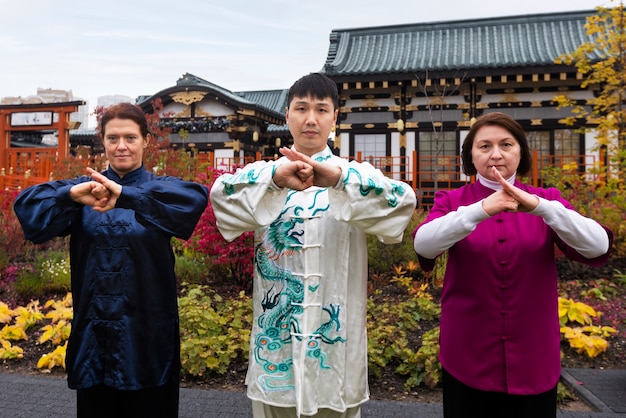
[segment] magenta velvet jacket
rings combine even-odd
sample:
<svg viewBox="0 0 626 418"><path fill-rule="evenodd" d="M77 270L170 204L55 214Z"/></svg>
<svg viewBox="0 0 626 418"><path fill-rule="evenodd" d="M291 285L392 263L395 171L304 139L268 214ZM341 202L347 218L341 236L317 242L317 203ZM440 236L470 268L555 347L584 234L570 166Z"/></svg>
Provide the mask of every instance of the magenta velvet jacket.
<svg viewBox="0 0 626 418"><path fill-rule="evenodd" d="M440 326L440 359L442 366L456 378L468 386L481 390L525 395L542 393L555 387L560 375L560 336L558 314L557 274L554 243L569 259L595 266L606 263L609 253L594 259L587 259L563 242L541 217L525 213L501 213L479 223L475 230L448 250L448 258L441 299L442 307ZM462 206L467 206L489 196L494 191L477 182L449 191L439 191L426 220L417 228ZM557 189L535 188L516 181L515 186L548 200L559 200L566 208L573 209ZM433 269L435 260L418 256L421 267L427 272ZM612 247L612 232L607 229L610 241Z"/></svg>

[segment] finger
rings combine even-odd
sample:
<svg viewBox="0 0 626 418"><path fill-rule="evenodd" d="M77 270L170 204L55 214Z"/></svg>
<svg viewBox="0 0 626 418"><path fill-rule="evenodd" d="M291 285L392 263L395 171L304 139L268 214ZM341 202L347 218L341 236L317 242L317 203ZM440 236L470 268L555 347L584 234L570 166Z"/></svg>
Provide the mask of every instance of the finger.
<svg viewBox="0 0 626 418"><path fill-rule="evenodd" d="M95 170L89 167L86 167L86 169L87 173L91 175L95 173L97 174L98 172Z"/></svg>
<svg viewBox="0 0 626 418"><path fill-rule="evenodd" d="M496 179L502 187L505 192L511 197L512 201L520 199L518 193L519 189L515 186L507 181L495 167L492 166L493 174Z"/></svg>
<svg viewBox="0 0 626 418"><path fill-rule="evenodd" d="M87 170L90 175L93 179L99 183L104 184L109 180L109 179L96 171L88 167Z"/></svg>
<svg viewBox="0 0 626 418"><path fill-rule="evenodd" d="M300 160L302 160L302 156L300 153L293 149L287 147L283 147L279 149L279 152L286 157L293 161Z"/></svg>
<svg viewBox="0 0 626 418"><path fill-rule="evenodd" d="M500 184L504 185L503 182L506 183L506 181L496 167L492 167L492 173L494 177Z"/></svg>

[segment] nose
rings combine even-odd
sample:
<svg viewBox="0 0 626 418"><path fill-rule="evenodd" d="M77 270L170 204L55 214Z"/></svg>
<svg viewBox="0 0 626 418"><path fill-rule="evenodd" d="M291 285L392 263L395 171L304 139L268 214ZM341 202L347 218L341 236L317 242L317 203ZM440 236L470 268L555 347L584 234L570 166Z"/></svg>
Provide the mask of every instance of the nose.
<svg viewBox="0 0 626 418"><path fill-rule="evenodd" d="M314 110L311 110L307 113L306 118L306 124L309 125L315 125L317 121L316 120L316 114Z"/></svg>
<svg viewBox="0 0 626 418"><path fill-rule="evenodd" d="M117 143L117 148L120 149L120 148L125 149L127 148L127 142L124 138L120 138Z"/></svg>
<svg viewBox="0 0 626 418"><path fill-rule="evenodd" d="M497 160L502 158L502 153L501 153L499 148L497 147L493 147L492 153L491 156L492 159Z"/></svg>

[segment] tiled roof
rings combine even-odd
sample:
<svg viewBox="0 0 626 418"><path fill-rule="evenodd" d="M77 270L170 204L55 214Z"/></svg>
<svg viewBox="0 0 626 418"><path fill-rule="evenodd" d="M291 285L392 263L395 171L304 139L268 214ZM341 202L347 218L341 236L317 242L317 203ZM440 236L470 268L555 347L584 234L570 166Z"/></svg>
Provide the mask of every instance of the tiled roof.
<svg viewBox="0 0 626 418"><path fill-rule="evenodd" d="M591 40L585 32L586 17L596 12L587 11L528 15L470 20L412 24L391 26L333 30L330 35L330 45L323 72L330 76L391 73L409 73L423 71L438 71L552 65L559 55L572 52L581 44Z"/></svg>
<svg viewBox="0 0 626 418"><path fill-rule="evenodd" d="M237 94L246 100L268 109L272 110L278 113L284 114L287 104L287 96L288 90L283 89L281 90L249 91L250 92L237 92Z"/></svg>
<svg viewBox="0 0 626 418"><path fill-rule="evenodd" d="M238 95L227 89L215 84L189 73L187 73L177 80L176 85L180 87L189 86L193 88L201 86L210 89L219 94L237 103L242 103L242 97ZM244 100L247 105L252 105L255 103Z"/></svg>
<svg viewBox="0 0 626 418"><path fill-rule="evenodd" d="M260 106L270 109L284 116L286 108L288 104L287 101L288 89L281 90L270 90L260 91L238 92L236 93L248 101L256 103ZM279 135L289 133L287 125L280 125L270 124L268 127L268 132Z"/></svg>
<svg viewBox="0 0 626 418"><path fill-rule="evenodd" d="M146 105L152 98L157 97L186 88L207 90L225 99L230 102L249 109L257 109L274 117L281 118L285 110L276 110L282 90L263 92L246 92L236 93L189 73L186 73L176 81L176 86L165 89L152 96L141 96L137 98L138 105Z"/></svg>

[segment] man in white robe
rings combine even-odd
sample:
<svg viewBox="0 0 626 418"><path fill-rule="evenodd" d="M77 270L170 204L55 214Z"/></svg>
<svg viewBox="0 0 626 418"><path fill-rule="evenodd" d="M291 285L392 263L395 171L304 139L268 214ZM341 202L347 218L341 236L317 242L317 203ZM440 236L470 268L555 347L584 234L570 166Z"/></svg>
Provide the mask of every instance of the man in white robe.
<svg viewBox="0 0 626 418"><path fill-rule="evenodd" d="M232 174L224 174L215 181L210 196L220 232L229 241L248 231L255 230L254 315L247 379L247 394L253 402L254 417L360 417L360 404L368 400L366 314L368 268L366 234L375 234L383 243L399 243L415 208L417 198L409 185L388 178L368 163L349 162L332 154L326 142L338 116L338 96L335 83L324 75L315 73L302 77L289 90L286 119L294 140L293 148L281 148L282 157L276 161L252 163Z"/></svg>

